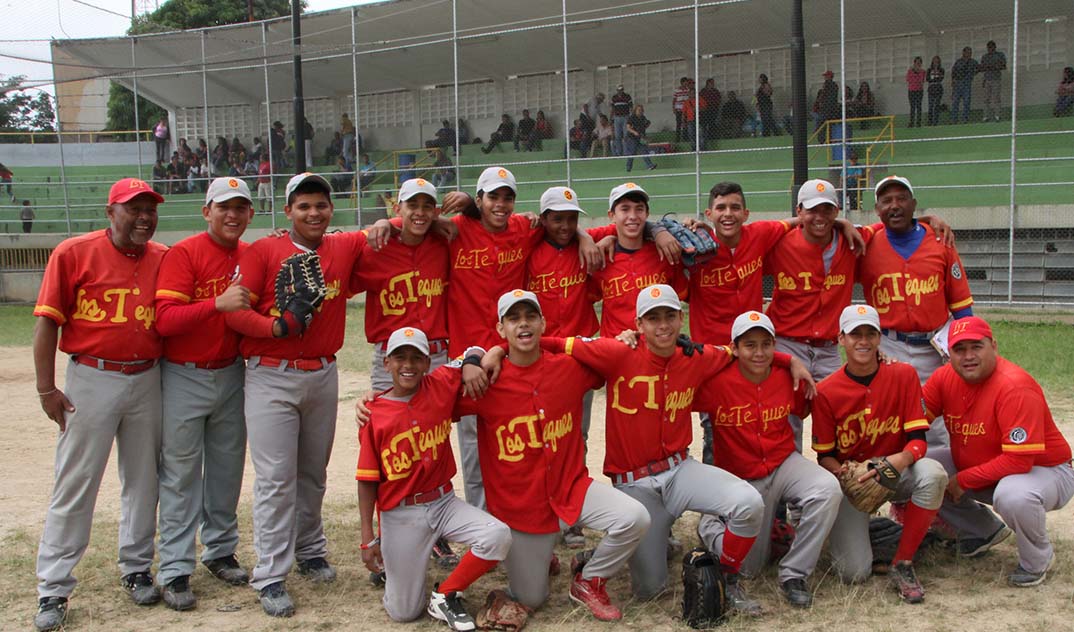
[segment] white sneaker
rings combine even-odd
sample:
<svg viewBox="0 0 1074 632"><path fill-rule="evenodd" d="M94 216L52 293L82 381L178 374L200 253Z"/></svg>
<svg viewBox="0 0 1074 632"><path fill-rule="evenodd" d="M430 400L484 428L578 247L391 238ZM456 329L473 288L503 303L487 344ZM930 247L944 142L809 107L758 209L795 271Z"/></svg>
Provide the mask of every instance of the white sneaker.
<svg viewBox="0 0 1074 632"><path fill-rule="evenodd" d="M460 594L456 593L443 594L434 590L431 594L428 610L430 616L444 622L453 630L461 632L467 632L477 629L474 620L467 612L461 603Z"/></svg>

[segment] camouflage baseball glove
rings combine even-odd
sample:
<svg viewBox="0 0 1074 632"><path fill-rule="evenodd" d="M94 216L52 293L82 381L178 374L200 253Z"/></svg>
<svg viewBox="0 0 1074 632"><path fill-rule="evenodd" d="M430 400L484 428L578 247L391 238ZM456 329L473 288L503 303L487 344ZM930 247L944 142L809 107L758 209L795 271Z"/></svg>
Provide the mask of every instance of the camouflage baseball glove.
<svg viewBox="0 0 1074 632"><path fill-rule="evenodd" d="M684 622L696 629L711 628L723 622L729 609L727 601L725 579L720 570L717 558L704 548L698 547L684 555L682 566L683 595L682 604L682 617Z"/></svg>
<svg viewBox="0 0 1074 632"><path fill-rule="evenodd" d="M485 608L478 613L476 624L479 630L495 630L509 632L518 632L523 629L532 611L529 607L513 600L502 590L494 590L489 593L486 600Z"/></svg>
<svg viewBox="0 0 1074 632"><path fill-rule="evenodd" d="M319 257L310 251L291 255L282 262L275 281L275 305L281 316L276 321L281 324L283 336L296 335L303 333L312 321L314 312L322 304L327 292Z"/></svg>
<svg viewBox="0 0 1074 632"><path fill-rule="evenodd" d="M844 469L839 478L843 493L854 507L870 516L881 506L892 499L895 495L900 477L898 470L884 457L876 457L866 462L859 462L851 460L844 462ZM874 470L876 475L859 483L861 477Z"/></svg>
<svg viewBox="0 0 1074 632"><path fill-rule="evenodd" d="M682 248L682 261L687 267L703 263L715 255L719 246L705 229L699 228L692 230L687 228L675 219L665 216L658 224L666 229L679 243Z"/></svg>

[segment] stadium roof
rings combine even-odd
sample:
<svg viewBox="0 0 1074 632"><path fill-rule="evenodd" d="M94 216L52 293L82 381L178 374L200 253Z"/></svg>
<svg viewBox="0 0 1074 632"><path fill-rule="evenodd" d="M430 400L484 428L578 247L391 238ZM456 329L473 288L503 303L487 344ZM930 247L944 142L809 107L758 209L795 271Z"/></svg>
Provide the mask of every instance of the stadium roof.
<svg viewBox="0 0 1074 632"><path fill-rule="evenodd" d="M263 56L269 61L269 97L275 102L292 96L290 19L282 19L136 37L121 37L54 41L52 50L56 82L106 76L131 87L131 66L138 66L138 91L167 108L202 106L202 46L207 70L206 85L213 104L257 103L264 100ZM393 0L355 7L360 93L419 88L453 81L451 0ZM583 69L693 57L693 3L680 0L567 0L568 49L572 67ZM465 82L558 70L563 67L561 0L468 0L457 2L459 80ZM888 0L886 2L846 2L847 38L852 40L980 26L988 21L1012 23L1012 0ZM721 54L788 46L792 3L785 0L699 2L701 54ZM304 94L307 98L344 96L352 93L352 8L305 14L302 18ZM838 0L804 0L806 43L839 41ZM1036 0L1021 3L1021 22L1069 14L1071 0ZM261 45L263 27L268 45ZM982 42L966 42L982 49Z"/></svg>

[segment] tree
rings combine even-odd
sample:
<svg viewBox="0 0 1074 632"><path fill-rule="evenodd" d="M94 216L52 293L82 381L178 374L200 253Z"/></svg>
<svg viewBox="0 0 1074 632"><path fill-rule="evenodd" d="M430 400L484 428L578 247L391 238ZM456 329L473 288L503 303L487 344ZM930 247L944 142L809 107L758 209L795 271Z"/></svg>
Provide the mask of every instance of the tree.
<svg viewBox="0 0 1074 632"><path fill-rule="evenodd" d="M30 92L22 87L26 76L0 77L0 131L9 132L55 132L55 114L51 95L43 91ZM22 142L25 137L15 137L13 142ZM53 142L55 138L43 139L44 142Z"/></svg>
<svg viewBox="0 0 1074 632"><path fill-rule="evenodd" d="M133 35L216 26L248 21L248 0L168 0L152 13L136 17L127 35ZM109 93L107 130L135 130L133 91L113 81ZM291 6L289 0L251 0L254 21L291 15ZM139 96L138 109L138 129L148 130L166 113L163 108ZM301 0L301 9L307 6L305 0Z"/></svg>

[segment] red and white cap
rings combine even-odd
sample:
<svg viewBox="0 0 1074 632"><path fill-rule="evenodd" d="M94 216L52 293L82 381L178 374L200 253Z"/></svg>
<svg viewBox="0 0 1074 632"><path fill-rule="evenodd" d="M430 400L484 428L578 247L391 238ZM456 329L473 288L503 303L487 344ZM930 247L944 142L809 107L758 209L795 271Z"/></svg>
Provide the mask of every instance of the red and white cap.
<svg viewBox="0 0 1074 632"><path fill-rule="evenodd" d="M911 197L914 197L914 192L911 183L907 178L896 175L890 175L880 180L874 187L874 195L878 200L882 190L890 184L900 184L906 188L910 193Z"/></svg>
<svg viewBox="0 0 1074 632"><path fill-rule="evenodd" d="M205 201L205 206L210 206L213 202L220 203L238 197L244 198L252 203L252 197L248 186L242 179L231 177L217 178L212 181L207 189Z"/></svg>
<svg viewBox="0 0 1074 632"><path fill-rule="evenodd" d="M640 291L636 300L636 317L641 318L648 312L658 307L668 307L679 311L683 308L676 292L671 286L664 284L650 285Z"/></svg>
<svg viewBox="0 0 1074 632"><path fill-rule="evenodd" d="M143 180L135 178L124 178L113 184L109 191L108 204L125 203L140 195L148 195L152 197L159 203L164 202L165 198L160 194L153 190L151 186Z"/></svg>
<svg viewBox="0 0 1074 632"><path fill-rule="evenodd" d="M512 172L503 167L489 167L482 172L478 179L477 184L476 191L479 195L483 192L491 192L503 187L509 188L517 194L517 186L515 178Z"/></svg>
<svg viewBox="0 0 1074 632"><path fill-rule="evenodd" d="M875 308L869 305L849 305L842 311L839 321L840 331L844 333L850 333L856 328L862 325L867 325L879 331L881 330L879 315Z"/></svg>
<svg viewBox="0 0 1074 632"><path fill-rule="evenodd" d="M541 213L548 211L576 211L580 213L586 213L579 205L577 193L569 187L557 186L547 189L542 195L540 199L540 209Z"/></svg>
<svg viewBox="0 0 1074 632"><path fill-rule="evenodd" d="M534 293L520 289L516 289L503 294L498 300L497 309L498 319L502 320L509 310L515 305L519 303L526 302L531 303L541 314L541 308L538 298Z"/></svg>
<svg viewBox="0 0 1074 632"><path fill-rule="evenodd" d="M798 205L807 209L811 209L821 204L826 203L832 204L839 208L840 204L836 187L831 183L822 179L813 179L805 182L800 188L798 194Z"/></svg>
<svg viewBox="0 0 1074 632"><path fill-rule="evenodd" d="M430 352L429 343L426 334L419 329L411 327L405 327L396 330L390 335L385 350L385 356L391 355L397 349L407 346L411 346L420 351L423 355L428 356Z"/></svg>
<svg viewBox="0 0 1074 632"><path fill-rule="evenodd" d="M975 316L970 316L956 320L951 323L948 335L948 349L950 350L956 343L967 340L976 341L986 338L993 339L993 333L987 322L980 318Z"/></svg>
<svg viewBox="0 0 1074 632"><path fill-rule="evenodd" d="M775 329L773 324L769 317L761 312L751 310L739 315L733 322L731 330L731 338L733 342L752 329L756 328L760 328L775 337Z"/></svg>
<svg viewBox="0 0 1074 632"><path fill-rule="evenodd" d="M400 186L398 194L398 202L403 202L419 194L425 194L430 196L435 203L437 199L437 189L432 183L423 178L412 178L403 182Z"/></svg>
<svg viewBox="0 0 1074 632"><path fill-rule="evenodd" d="M639 194L648 202L650 198L643 188L635 183L631 182L627 182L613 188L610 193L609 198L609 210L613 208L618 200L629 194Z"/></svg>

